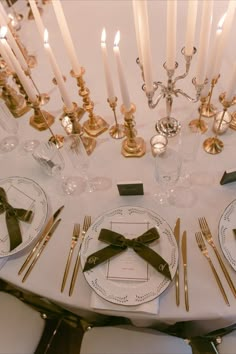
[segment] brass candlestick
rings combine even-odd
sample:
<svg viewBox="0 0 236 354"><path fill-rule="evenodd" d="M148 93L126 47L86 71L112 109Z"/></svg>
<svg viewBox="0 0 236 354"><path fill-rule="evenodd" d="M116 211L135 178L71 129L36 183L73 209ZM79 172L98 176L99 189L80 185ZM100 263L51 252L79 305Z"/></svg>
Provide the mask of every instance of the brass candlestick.
<svg viewBox="0 0 236 354"><path fill-rule="evenodd" d="M217 111L217 109L211 102L212 97L214 88L217 83L220 76L219 74L218 77L211 80L211 88L208 95L206 96L204 101L201 101L201 105L198 110L202 112L202 116L209 118L213 117L216 115Z"/></svg>
<svg viewBox="0 0 236 354"><path fill-rule="evenodd" d="M85 82L83 78L84 72L85 74L85 69L81 67L81 73L80 75L76 75L73 71L72 69L71 74L71 76L77 79L77 85L79 88L79 95L82 97L83 101L83 107L86 112L88 112L89 118L83 125L84 131L89 135L93 137L95 137L101 134L108 129L109 125L107 123L102 117L95 115L93 111L94 109L94 104L91 100L90 97L90 93L89 89L85 86Z"/></svg>
<svg viewBox="0 0 236 354"><path fill-rule="evenodd" d="M96 141L93 137L84 136L84 132L79 121L85 113L83 109L79 107L78 106L77 104L73 102L73 110L68 110L64 105L63 112L64 110L63 115L61 119L61 123L63 127L68 135L73 134L77 134L79 135L81 140L88 155L91 155L96 146Z"/></svg>
<svg viewBox="0 0 236 354"><path fill-rule="evenodd" d="M30 125L34 127L36 129L40 131L46 130L47 129L54 123L55 117L48 112L40 109L40 104L38 99L37 101L33 102L32 103L28 101L29 106L34 109L34 113L30 118Z"/></svg>
<svg viewBox="0 0 236 354"><path fill-rule="evenodd" d="M123 124L118 124L116 113L117 102L117 98L116 96L114 100L110 100L108 97L107 101L113 112L115 121L115 124L110 127L109 132L110 136L114 139L120 139L124 137L125 135L125 128Z"/></svg>
<svg viewBox="0 0 236 354"><path fill-rule="evenodd" d="M7 83L7 80L8 76L6 72L2 71L1 73L0 71L0 81L1 93L1 97L5 102L6 105L14 117L17 118L22 116L31 109L27 106L27 104L25 99L22 95L18 94L17 94L16 90Z"/></svg>
<svg viewBox="0 0 236 354"><path fill-rule="evenodd" d="M224 145L222 141L218 138L218 135L224 133L222 132L226 131L227 127L224 128L222 127L223 121L226 121L226 125L230 123L231 119L231 114L227 111L229 107L230 107L235 104L236 104L236 97L235 95L231 101L226 101L225 98L225 93L222 93L219 97L220 102L223 106L223 111L219 112L215 118L216 120L218 119L214 127L214 132L215 130L216 135L205 140L203 144L204 150L208 153L212 154L216 154L220 153L223 149Z"/></svg>
<svg viewBox="0 0 236 354"><path fill-rule="evenodd" d="M128 157L142 157L146 152L146 146L145 142L142 137L137 137L137 132L135 128L136 122L135 124L134 113L136 110L135 104L131 104L131 106L129 110L128 111L124 105L121 106L121 112L124 116L125 124L125 130L127 138L122 142L122 148L121 152L123 156Z"/></svg>
<svg viewBox="0 0 236 354"><path fill-rule="evenodd" d="M190 129L194 132L199 132L204 133L208 130L208 126L204 120L202 120L202 110L203 105L201 105L200 108L199 113L199 117L196 119L191 120L189 124ZM200 101L205 102L206 97L201 97Z"/></svg>

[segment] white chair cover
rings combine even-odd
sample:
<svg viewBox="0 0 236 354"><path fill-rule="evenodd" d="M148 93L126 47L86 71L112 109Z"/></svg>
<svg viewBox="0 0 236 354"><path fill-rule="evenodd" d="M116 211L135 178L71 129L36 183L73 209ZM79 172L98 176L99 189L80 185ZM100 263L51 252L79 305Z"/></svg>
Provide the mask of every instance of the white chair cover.
<svg viewBox="0 0 236 354"><path fill-rule="evenodd" d="M37 348L45 326L45 321L40 317L40 313L36 311L29 306L10 294L2 292L0 292L0 354L33 354Z"/></svg>
<svg viewBox="0 0 236 354"><path fill-rule="evenodd" d="M128 326L120 326L118 327L95 327L85 333L82 341L80 354L192 354L192 348L182 339L159 332L155 330Z"/></svg>

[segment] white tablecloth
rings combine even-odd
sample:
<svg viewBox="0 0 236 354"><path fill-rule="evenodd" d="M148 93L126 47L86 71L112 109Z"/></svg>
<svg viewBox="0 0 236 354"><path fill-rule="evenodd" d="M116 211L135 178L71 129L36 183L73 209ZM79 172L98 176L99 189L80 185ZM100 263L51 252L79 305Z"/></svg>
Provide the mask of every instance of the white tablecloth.
<svg viewBox="0 0 236 354"><path fill-rule="evenodd" d="M7 154L0 155L1 178L12 176L22 176L30 178L39 183L46 192L51 213L61 205L65 204L61 224L40 258L27 281L23 284L17 272L28 254L23 253L10 258L0 272L1 278L21 288L45 297L77 314L90 318L96 317L96 313L129 317L137 325L151 325L159 322L172 323L180 321L195 321L205 332L236 322L236 303L214 255L210 248L209 251L227 293L231 306L227 308L221 295L205 258L201 254L195 242L195 232L199 230L197 217L206 216L218 248L218 221L224 209L236 196L235 183L222 186L218 183L225 169L236 167L234 155L236 140L236 132L230 129L222 137L225 146L222 153L214 156L203 152L202 143L207 137L214 135L211 130L212 119L208 119L209 129L207 133L201 136L195 160L184 162L184 171L191 174L191 192L194 196L192 205L187 207L161 206L152 197L158 187L154 175L154 160L150 152L149 141L154 132L157 119L165 115L165 102L161 101L155 110L150 110L147 105L146 97L141 89L142 81L139 69L135 62L137 53L131 1L62 1L75 44L79 60L86 70L85 79L95 105L95 113L102 115L109 123L113 124L113 115L106 101L107 97L100 46L101 29L106 26L108 52L115 89L119 102L117 112L119 121L123 120L119 111L121 100L112 47L115 33L119 28L121 32L120 49L131 99L136 105L137 111L135 115L138 133L147 142L147 152L144 157L126 159L121 154L121 140L112 140L107 132L97 137L97 146L90 159L90 171L93 176L106 176L112 180L112 186L109 190L93 193L86 192L77 197L65 196L60 187L60 180L45 175L30 154L25 154L19 149ZM107 210L121 205L134 205L150 208L159 213L173 228L177 217L181 217L181 233L186 229L188 241L188 270L190 311L186 312L184 304L183 281L183 271L180 267L180 294L181 302L178 308L175 303L175 291L174 282L160 297L160 308L157 315L126 311L98 310L94 311L91 306L91 297L92 291L80 270L73 295L68 297L69 280L63 293L59 292L69 248L74 221L82 224L85 214L91 215L93 219ZM30 53L36 55L39 65L31 71L35 81L42 92L49 92L52 100L43 108L56 115L56 122L51 128L55 134L65 134L59 121L62 105L59 93L51 81L53 76L34 22L25 18L19 35ZM153 1L148 3L150 8L150 27L153 56L153 70L156 80L167 80L162 65L165 60L165 10L166 6L164 1ZM67 78L66 84L72 99L80 105L82 99L78 96L76 82L69 76L70 66L51 5L44 5L43 20L49 31L51 44L63 73ZM227 86L235 56L235 48L227 46L222 67L222 76L213 94L213 102L220 108L218 96ZM185 98L174 98L173 113L185 128L191 119L198 116L198 104L189 103ZM177 49L178 73L184 72L184 62L180 51L184 44L185 33L186 1L178 1ZM38 132L29 125L30 112L19 119L19 136L21 144L27 139L35 138L43 141L50 137L49 131ZM117 181L138 180L144 183L144 196L120 197L116 185ZM193 96L194 88L191 81L195 74L197 57L195 57L188 77L177 84ZM214 28L227 7L227 1L215 1L213 24ZM171 146L178 148L181 135L168 140ZM17 10L27 13L26 1L18 1ZM236 275L224 258L225 264L235 284ZM65 174L76 174L67 160ZM197 46L200 24L200 1L197 28L196 46ZM1 137L7 134L1 130ZM71 277L72 268L67 279ZM86 114L82 121L88 118Z"/></svg>

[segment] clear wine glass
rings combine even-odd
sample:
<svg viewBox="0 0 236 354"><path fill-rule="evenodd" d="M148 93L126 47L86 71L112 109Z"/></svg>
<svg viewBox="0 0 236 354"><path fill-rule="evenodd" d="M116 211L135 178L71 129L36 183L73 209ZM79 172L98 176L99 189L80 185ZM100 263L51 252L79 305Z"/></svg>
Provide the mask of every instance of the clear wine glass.
<svg viewBox="0 0 236 354"><path fill-rule="evenodd" d="M18 123L17 121L12 115L6 106L4 102L0 102L0 124L1 128L10 135L7 135L7 136L0 140L0 153L3 153L10 152L15 149L18 145L19 144L19 140L17 135L18 129Z"/></svg>
<svg viewBox="0 0 236 354"><path fill-rule="evenodd" d="M160 204L165 205L173 204L174 199L174 187L178 180L180 175L181 168L182 162L180 154L176 151L172 149L167 147L167 150L162 154L156 156L155 161L155 176L158 183L159 191L153 195Z"/></svg>
<svg viewBox="0 0 236 354"><path fill-rule="evenodd" d="M68 195L76 194L80 194L85 189L84 182L82 179L76 176L67 176L62 173L65 167L65 162L63 157L57 146L53 142L49 141L47 142L43 142L37 147L35 149L32 154L33 158L39 163L45 173L50 176L54 177L58 180L60 180L61 186L64 193Z"/></svg>
<svg viewBox="0 0 236 354"><path fill-rule="evenodd" d="M108 189L111 185L111 181L109 178L97 176L95 177L91 177L90 172L91 157L87 153L82 140L79 134L71 134L66 136L64 142L64 147L71 162L73 166L78 172L81 178L83 179L87 186L87 192L91 192Z"/></svg>

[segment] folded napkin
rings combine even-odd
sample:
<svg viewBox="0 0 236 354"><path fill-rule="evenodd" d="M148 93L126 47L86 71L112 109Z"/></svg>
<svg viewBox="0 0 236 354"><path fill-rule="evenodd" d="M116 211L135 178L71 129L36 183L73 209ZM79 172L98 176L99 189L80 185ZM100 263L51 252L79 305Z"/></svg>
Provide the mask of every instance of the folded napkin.
<svg viewBox="0 0 236 354"><path fill-rule="evenodd" d="M117 304L113 304L113 303L107 301L99 296L94 292L92 292L91 299L91 307L96 310L107 310L118 311L135 312L139 312L153 314L158 314L159 310L159 298L157 298L151 301L139 305L131 306L125 306Z"/></svg>
<svg viewBox="0 0 236 354"><path fill-rule="evenodd" d="M31 210L27 210L20 208L15 208L8 203L7 196L5 191L1 186L0 188L0 214L4 213L5 212L6 223L10 240L10 250L12 250L18 246L22 241L21 230L20 231L19 221L22 221L30 223L32 220L32 216L33 214Z"/></svg>
<svg viewBox="0 0 236 354"><path fill-rule="evenodd" d="M110 244L110 245L88 256L84 267L83 272L87 271L91 269L127 249L128 247L133 249L137 254L147 262L153 266L156 270L171 280L171 275L168 264L160 255L150 248L147 245L156 240L160 237L157 229L153 227L140 236L136 238L132 239L127 239L122 235L113 231L106 229L101 229L98 239L102 241Z"/></svg>

